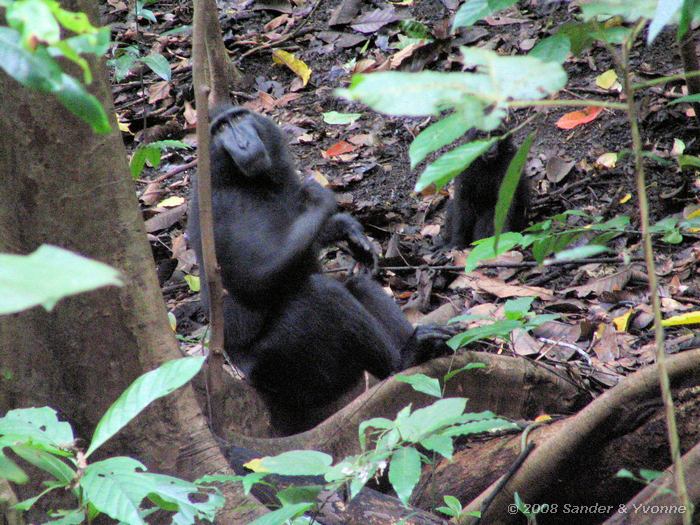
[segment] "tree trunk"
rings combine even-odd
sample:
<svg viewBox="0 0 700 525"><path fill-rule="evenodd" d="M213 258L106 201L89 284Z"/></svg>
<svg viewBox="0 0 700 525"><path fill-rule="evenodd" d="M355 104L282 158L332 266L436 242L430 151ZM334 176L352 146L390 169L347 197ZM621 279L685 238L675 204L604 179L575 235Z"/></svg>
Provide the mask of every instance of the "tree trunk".
<svg viewBox="0 0 700 525"><path fill-rule="evenodd" d="M87 125L64 109L53 97L26 89L0 71L0 130L0 176L3 182L0 197L0 251L27 254L43 243L55 244L111 265L123 272L125 287L110 287L62 300L51 313L38 307L16 315L0 317L0 413L12 408L50 405L75 426L76 433L87 441L103 412L135 378L165 361L182 356L168 323L124 150L116 124L109 136L95 136ZM133 455L151 469L192 480L204 474L228 471L228 464L216 445L191 388L187 386L155 403L106 445L106 452ZM263 512L261 505L226 486L227 508L220 513L219 523L247 523ZM114 114L104 61L92 62L95 81L90 88L110 113ZM63 1L63 7L88 13L96 21L96 4L87 0Z"/></svg>

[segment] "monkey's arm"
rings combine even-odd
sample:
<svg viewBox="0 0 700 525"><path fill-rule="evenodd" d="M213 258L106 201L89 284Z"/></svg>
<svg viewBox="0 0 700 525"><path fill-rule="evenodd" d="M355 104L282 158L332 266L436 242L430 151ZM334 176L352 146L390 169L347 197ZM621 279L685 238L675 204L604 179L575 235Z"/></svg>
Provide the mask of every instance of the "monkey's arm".
<svg viewBox="0 0 700 525"><path fill-rule="evenodd" d="M293 223L282 231L267 226L270 217L265 217L267 210L255 210L239 216L227 217L225 223L217 221L216 241L217 247L217 256L227 264L222 264L222 277L226 288L233 293L239 292L258 296L285 284L291 276L297 276L314 269L308 261L315 261L316 241L328 219L335 210L336 204L332 194L315 183L305 185L302 189L302 198L306 199L306 209L295 218ZM223 202L217 209L227 209Z"/></svg>
<svg viewBox="0 0 700 525"><path fill-rule="evenodd" d="M365 235L362 227L358 221L348 214L344 213L336 213L329 218L324 227L318 239L319 246L322 247L341 241L347 242L350 251L355 260L375 272L378 264L377 255L372 245L369 240Z"/></svg>

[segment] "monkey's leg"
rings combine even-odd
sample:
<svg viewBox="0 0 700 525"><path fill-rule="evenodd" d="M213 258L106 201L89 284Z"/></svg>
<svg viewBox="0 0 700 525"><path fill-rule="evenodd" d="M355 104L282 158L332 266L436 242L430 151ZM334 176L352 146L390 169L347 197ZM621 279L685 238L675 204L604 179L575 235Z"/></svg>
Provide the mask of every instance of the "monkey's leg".
<svg viewBox="0 0 700 525"><path fill-rule="evenodd" d="M395 343L401 349L402 369L417 365L435 357L448 355L453 351L444 343L461 330L457 326L423 325L414 328L408 321L399 307L388 295L375 280L365 273L360 273L351 277L346 283L346 287L371 314L376 317Z"/></svg>

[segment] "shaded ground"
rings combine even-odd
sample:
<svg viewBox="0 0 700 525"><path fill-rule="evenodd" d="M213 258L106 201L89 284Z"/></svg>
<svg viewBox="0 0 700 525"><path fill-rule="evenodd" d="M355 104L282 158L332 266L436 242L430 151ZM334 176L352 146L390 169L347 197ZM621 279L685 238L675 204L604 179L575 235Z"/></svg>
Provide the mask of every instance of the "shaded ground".
<svg viewBox="0 0 700 525"><path fill-rule="evenodd" d="M332 89L348 84L352 71L399 70L459 70L459 45L484 46L504 54L524 53L555 27L572 19L577 9L564 2L545 9L532 2L450 38L447 33L457 2L416 0L403 8L379 1L368 3L342 2L349 14L345 23L329 25L341 3L337 0L296 5L285 0L220 2L222 24L228 49L244 75L239 102L274 117L288 130L301 173L325 181L337 192L340 205L355 214L382 249L384 267L459 263L461 254L433 255L447 193L423 197L411 193L418 174L409 170L407 150L412 138L427 124L427 120L391 118L336 98ZM501 316L505 299L536 294L535 311L561 314L561 318L511 342L487 343L488 348L558 363L589 387L611 386L621 375L652 361L650 312L643 265L625 266L621 263L477 270L470 278L454 279L459 272L429 268L386 271L381 276L414 321L442 304L451 303L456 311ZM633 219L628 232L611 243L614 250L640 256L637 211L633 177L629 155L609 169L595 164L600 155L631 147L623 114L605 111L591 123L566 131L554 126L564 109L543 111L532 125L539 130L527 171L535 197L531 217L534 222L571 208L608 219L624 213ZM131 149L145 139L176 138L193 141L190 31L171 33L191 24L191 2L157 2L149 6L158 23L141 22L138 34L127 20L126 4L113 0L105 16L114 23L114 37L121 47L138 43L143 53L162 52L174 70L171 82L165 82L143 68L143 90L138 70L115 85L115 103L120 120L130 126L124 140ZM185 209L181 201L158 207L167 196L188 197L190 170L180 169L194 158L190 152L168 154L159 169L146 171L137 185L169 307L178 315L178 334L189 338L203 321L183 276L193 270L194 257L184 243ZM683 140L690 154L698 154L696 121L686 114L688 105L665 106L668 99L681 95L681 82L647 90L639 104L645 148L666 163L650 160L646 163L653 222L697 204L698 185L693 171L680 172L670 156L675 138ZM681 245L656 241L664 314L668 316L698 309L697 238L686 235ZM596 47L565 63L570 81L560 97L619 100L619 93L596 87L595 78L612 66L607 50ZM680 62L671 30L664 32L650 49L638 44L633 55L637 82L680 71ZM416 46L412 53L393 48L407 33L397 20L417 20L429 29L431 42ZM272 62L272 48L288 51L309 66L313 72L306 88L290 69ZM697 338L683 327L669 330L669 352L698 346ZM363 113L361 118L351 125L326 125L322 113L330 111ZM348 260L336 249L326 255L328 269L347 268ZM513 113L508 125L513 127L534 113L528 109ZM515 138L518 143L529 130L523 128ZM334 154L342 141L346 153ZM516 253L509 262L523 261Z"/></svg>

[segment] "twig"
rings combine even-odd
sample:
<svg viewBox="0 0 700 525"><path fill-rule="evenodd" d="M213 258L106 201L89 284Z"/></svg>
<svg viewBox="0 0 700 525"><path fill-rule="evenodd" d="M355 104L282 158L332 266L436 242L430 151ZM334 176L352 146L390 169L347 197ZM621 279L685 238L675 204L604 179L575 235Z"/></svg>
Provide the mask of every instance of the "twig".
<svg viewBox="0 0 700 525"><path fill-rule="evenodd" d="M567 261L551 261L544 266L561 266L572 265L601 264L626 264L626 261L618 257L600 257L598 258L589 258ZM380 266L379 271L403 271L425 269L453 271L464 271L464 265L408 265L406 266ZM477 268L525 268L542 266L543 265L534 261L524 261L519 263L509 262L505 262L479 263ZM631 257L628 262L641 262L645 260L641 257ZM335 270L328 270L327 273L334 273L340 271L344 271L344 269L337 269Z"/></svg>
<svg viewBox="0 0 700 525"><path fill-rule="evenodd" d="M309 12L302 20L296 28L274 42L269 42L248 50L239 57L239 61L249 56L258 52L281 44L295 37L310 19L312 15L320 5L321 0L317 0Z"/></svg>
<svg viewBox="0 0 700 525"><path fill-rule="evenodd" d="M587 365L592 366L592 361L589 355L580 347L572 343L565 342L552 339L544 337L538 337L539 341L552 345L570 349L574 351L578 354L583 358Z"/></svg>

